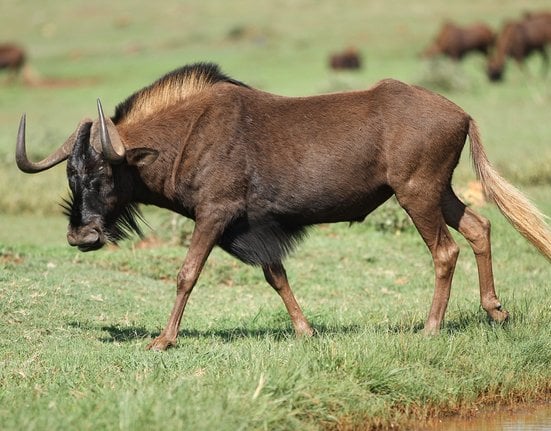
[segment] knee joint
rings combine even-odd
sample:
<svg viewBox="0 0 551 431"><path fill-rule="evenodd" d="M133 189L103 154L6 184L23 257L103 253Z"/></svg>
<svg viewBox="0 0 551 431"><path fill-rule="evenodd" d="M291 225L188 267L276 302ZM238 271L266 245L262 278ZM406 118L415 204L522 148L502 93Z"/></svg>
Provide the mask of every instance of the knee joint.
<svg viewBox="0 0 551 431"><path fill-rule="evenodd" d="M475 254L484 254L490 252L490 240L491 224L489 220L485 218L481 219L480 228L471 240L472 247Z"/></svg>
<svg viewBox="0 0 551 431"><path fill-rule="evenodd" d="M455 266L460 250L458 245L454 243L450 243L445 247L441 247L436 254L434 259L436 270L437 275L445 277L449 275L450 272L454 270Z"/></svg>
<svg viewBox="0 0 551 431"><path fill-rule="evenodd" d="M178 273L177 280L177 290L180 291L187 291L192 289L193 287L193 278L186 272L188 271L181 271Z"/></svg>

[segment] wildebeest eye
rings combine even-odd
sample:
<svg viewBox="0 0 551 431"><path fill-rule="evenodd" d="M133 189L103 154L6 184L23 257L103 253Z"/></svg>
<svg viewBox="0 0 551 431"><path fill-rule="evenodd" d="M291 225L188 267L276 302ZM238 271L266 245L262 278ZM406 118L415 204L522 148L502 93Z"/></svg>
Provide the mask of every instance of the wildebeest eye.
<svg viewBox="0 0 551 431"><path fill-rule="evenodd" d="M91 182L90 183L90 188L95 191L98 192L102 189L102 186L103 184L100 178L93 178Z"/></svg>

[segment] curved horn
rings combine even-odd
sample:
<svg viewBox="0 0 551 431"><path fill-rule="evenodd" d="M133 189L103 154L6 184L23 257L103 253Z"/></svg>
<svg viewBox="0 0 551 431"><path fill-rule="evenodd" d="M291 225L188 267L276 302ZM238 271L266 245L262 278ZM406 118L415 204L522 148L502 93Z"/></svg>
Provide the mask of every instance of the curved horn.
<svg viewBox="0 0 551 431"><path fill-rule="evenodd" d="M78 127L76 132L71 135L63 145L59 147L56 151L41 161L39 162L33 162L28 159L26 152L25 134L26 124L26 114L23 114L20 123L17 137L16 152L16 162L19 169L26 173L37 173L48 169L66 160L70 153L83 122Z"/></svg>
<svg viewBox="0 0 551 431"><path fill-rule="evenodd" d="M115 126L111 120L105 118L100 100L98 98L97 103L98 112L100 123L100 137L103 155L110 163L117 164L122 162L125 158L125 150Z"/></svg>

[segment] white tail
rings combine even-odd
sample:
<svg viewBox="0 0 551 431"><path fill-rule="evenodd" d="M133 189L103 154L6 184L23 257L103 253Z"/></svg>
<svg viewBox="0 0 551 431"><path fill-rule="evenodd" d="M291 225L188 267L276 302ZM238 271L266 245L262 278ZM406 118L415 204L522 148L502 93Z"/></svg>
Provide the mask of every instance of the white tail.
<svg viewBox="0 0 551 431"><path fill-rule="evenodd" d="M475 121L471 118L468 133L471 145L471 154L476 175L481 182L487 197L494 202L503 214L515 228L520 233L526 238L546 257L551 261L551 233L548 226L545 222L545 216L518 190L500 176L488 160L481 142L478 128Z"/></svg>

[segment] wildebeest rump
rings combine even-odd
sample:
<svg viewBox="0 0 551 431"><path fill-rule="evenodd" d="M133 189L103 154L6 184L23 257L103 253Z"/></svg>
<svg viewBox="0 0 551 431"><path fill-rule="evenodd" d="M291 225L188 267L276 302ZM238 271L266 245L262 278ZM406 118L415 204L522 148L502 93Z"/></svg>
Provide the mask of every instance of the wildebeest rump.
<svg viewBox="0 0 551 431"><path fill-rule="evenodd" d="M497 37L494 51L488 61L487 70L488 78L492 81L499 81L503 79L505 64L507 57L511 57L522 67L527 57L536 52L540 53L543 61L543 71L547 73L549 61L548 55L546 49L547 45L551 43L551 13L541 12L539 13L527 13L521 20L506 22L503 26Z"/></svg>
<svg viewBox="0 0 551 431"><path fill-rule="evenodd" d="M454 269L459 250L446 225L458 230L470 242L478 264L481 304L493 320L501 321L508 318L495 293L492 273L489 222L464 205L452 191L451 178L468 135L475 169L486 191L514 226L545 255L551 259L551 238L541 215L522 195L495 172L486 158L474 119L450 101L429 91L393 80L384 80L365 91L292 98L274 95L254 89L223 75L214 64L197 64L177 69L118 105L112 118L105 117L98 100L98 120L84 119L65 143L53 154L40 162L29 161L25 148L25 116L21 121L17 141L16 160L21 171L37 173L68 159L67 172L72 196L65 205L69 220L67 242L85 251L98 249L109 240L117 240L138 229L135 217L137 203L151 204L167 208L196 221L189 249L177 279L177 296L166 328L147 347L164 350L175 343L185 305L212 248L217 245L242 261L262 267L266 280L280 295L288 311L297 334L310 335L313 331L291 292L282 261L309 226L321 223L361 220L394 194L412 219L431 252L435 264L436 287L425 329L429 334L439 331L447 305Z"/></svg>
<svg viewBox="0 0 551 431"><path fill-rule="evenodd" d="M449 57L454 60L460 60L467 54L471 52L479 52L487 55L494 41L495 36L490 27L482 23L476 23L466 26L459 26L453 22L447 21L442 26L433 43L423 52L423 56L429 58L439 55L444 55Z"/></svg>

